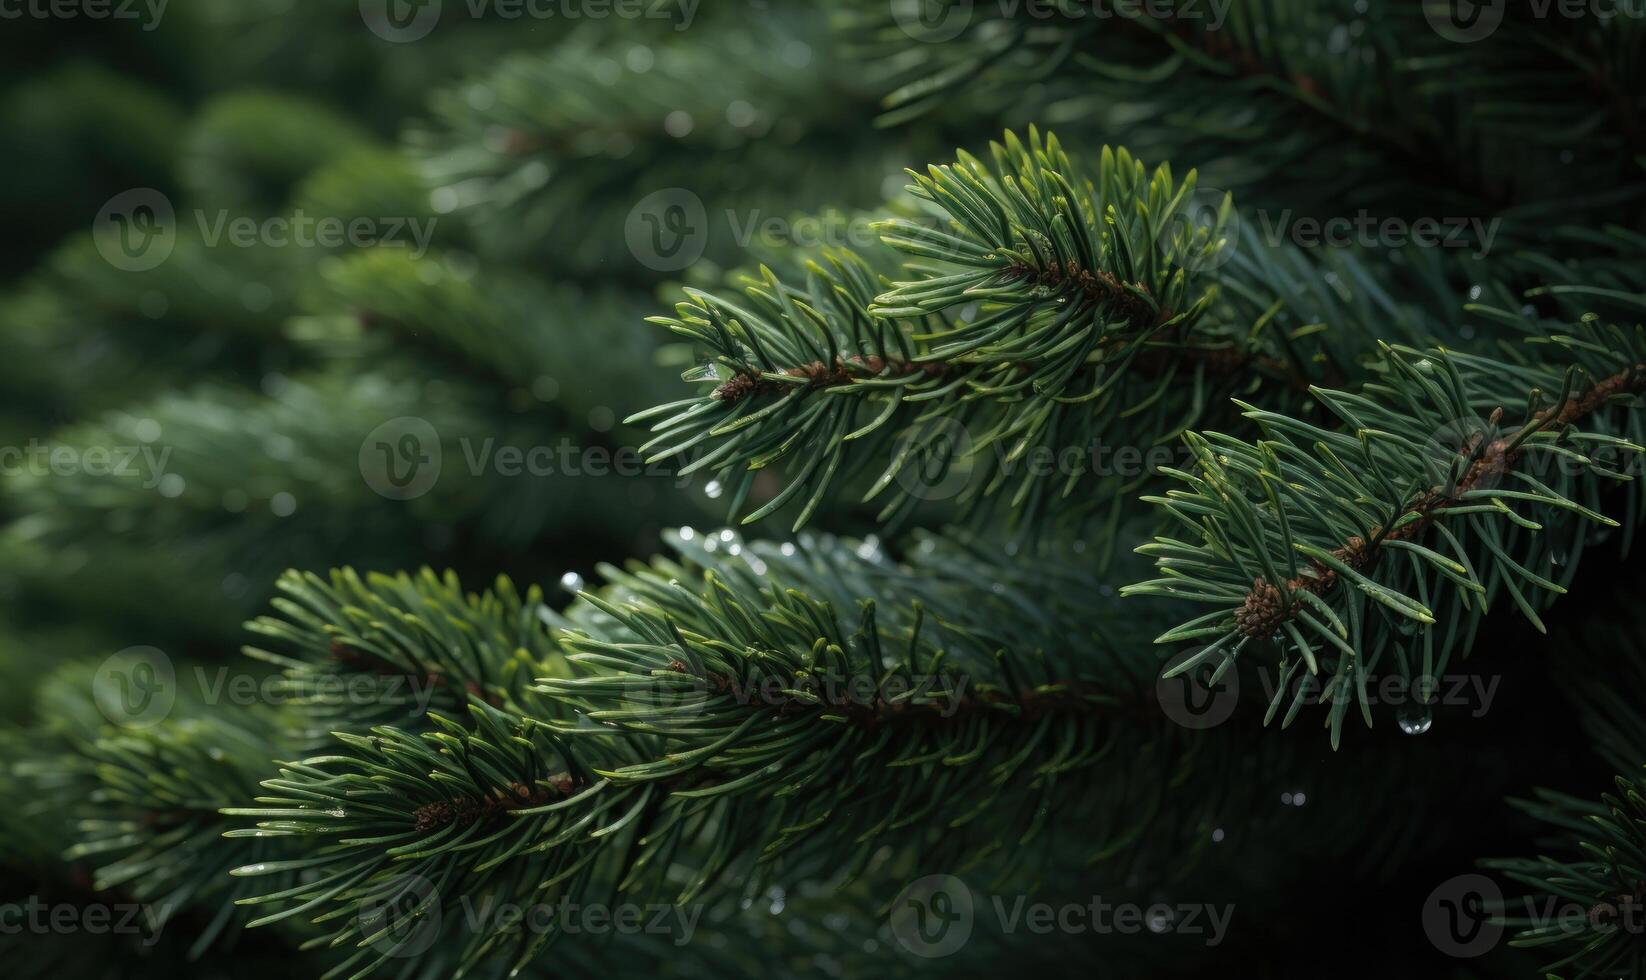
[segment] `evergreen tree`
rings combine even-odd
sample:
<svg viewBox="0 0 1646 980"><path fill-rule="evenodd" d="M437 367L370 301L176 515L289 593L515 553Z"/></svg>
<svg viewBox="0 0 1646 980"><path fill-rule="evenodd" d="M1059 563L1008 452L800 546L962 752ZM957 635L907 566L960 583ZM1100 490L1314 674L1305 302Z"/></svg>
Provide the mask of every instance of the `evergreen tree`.
<svg viewBox="0 0 1646 980"><path fill-rule="evenodd" d="M1632 545L1646 437L1646 83L1639 11L1490 4L1461 19L1447 4L850 2L825 12L761 3L378 6L198 3L143 25L35 15L10 37L2 112L21 142L0 184L19 229L1 287L4 611L0 616L0 951L27 976L913 975L959 970L1174 977L1261 963L1265 976L1336 966L1454 976L1646 976L1646 752Z"/></svg>

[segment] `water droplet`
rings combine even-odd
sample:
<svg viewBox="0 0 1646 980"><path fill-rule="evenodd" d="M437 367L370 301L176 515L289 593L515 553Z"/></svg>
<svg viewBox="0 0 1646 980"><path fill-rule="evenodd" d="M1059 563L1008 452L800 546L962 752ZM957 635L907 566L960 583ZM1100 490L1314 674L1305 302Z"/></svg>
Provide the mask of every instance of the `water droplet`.
<svg viewBox="0 0 1646 980"><path fill-rule="evenodd" d="M1397 711L1397 723L1402 732L1409 735L1416 735L1425 733L1432 726L1432 713L1427 705L1405 705Z"/></svg>
<svg viewBox="0 0 1646 980"><path fill-rule="evenodd" d="M746 101L739 99L731 102L728 106L726 112L727 121L735 127L742 128L752 125L758 117L757 112L753 106Z"/></svg>
<svg viewBox="0 0 1646 980"><path fill-rule="evenodd" d="M718 381L720 378L718 366L713 360L705 359L704 361L682 373L681 380L689 382Z"/></svg>
<svg viewBox="0 0 1646 980"><path fill-rule="evenodd" d="M644 45L636 45L628 51L625 57L625 61L629 69L637 73L644 73L650 70L655 63L655 54L650 48Z"/></svg>
<svg viewBox="0 0 1646 980"><path fill-rule="evenodd" d="M704 495L710 499L717 499L723 495L724 488L720 481L716 480L711 480L704 486Z"/></svg>
<svg viewBox="0 0 1646 980"><path fill-rule="evenodd" d="M664 119L664 130L671 136L682 138L690 134L694 128L694 121L691 115L683 110L673 110Z"/></svg>
<svg viewBox="0 0 1646 980"><path fill-rule="evenodd" d="M684 526L679 529L678 534L679 538L683 541L690 541L694 539L696 535L695 529L689 526Z"/></svg>
<svg viewBox="0 0 1646 980"><path fill-rule="evenodd" d="M568 571L561 576L559 583L562 588L569 593L576 594L584 589L585 581L581 575L573 571Z"/></svg>
<svg viewBox="0 0 1646 980"><path fill-rule="evenodd" d="M786 557L791 557L796 554L797 549L793 543L789 542L783 542L780 547L780 553Z"/></svg>

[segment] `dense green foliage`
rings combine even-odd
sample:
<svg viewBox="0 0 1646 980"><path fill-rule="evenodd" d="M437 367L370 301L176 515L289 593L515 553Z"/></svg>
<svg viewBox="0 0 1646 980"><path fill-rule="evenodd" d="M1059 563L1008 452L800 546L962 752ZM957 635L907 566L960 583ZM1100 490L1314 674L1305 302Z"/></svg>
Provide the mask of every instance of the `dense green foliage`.
<svg viewBox="0 0 1646 980"><path fill-rule="evenodd" d="M19 226L0 285L0 704L0 954L19 976L869 976L971 971L1187 977L1259 960L1273 976L1350 956L1381 975L1646 977L1646 728L1631 558L1646 440L1646 29L1639 17L1494 6L1467 25L1428 2L1157 3L1145 17L1094 4L855 0L821 11L763 3L593 5L439 5L426 37L357 5L220 2L167 11L152 26L34 17L3 41L4 121L22 147L0 164L0 197ZM1002 909L1099 901L1140 913L1137 928L1032 928ZM964 936L943 948L919 917L951 910L920 890L941 874L969 884Z"/></svg>

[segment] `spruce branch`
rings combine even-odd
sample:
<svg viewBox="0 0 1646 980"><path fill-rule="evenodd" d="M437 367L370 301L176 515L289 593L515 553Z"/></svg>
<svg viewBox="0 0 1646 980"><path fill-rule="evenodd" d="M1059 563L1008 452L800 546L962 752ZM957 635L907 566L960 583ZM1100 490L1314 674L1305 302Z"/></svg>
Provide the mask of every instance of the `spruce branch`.
<svg viewBox="0 0 1646 980"><path fill-rule="evenodd" d="M1270 352L1263 330L1285 303L1254 307L1262 287L1244 292L1206 323L1217 289L1209 270L1229 245L1220 230L1232 211L1226 198L1209 225L1197 225L1186 210L1195 177L1177 183L1165 167L1150 171L1124 151L1103 150L1096 173L1087 178L1053 138L1031 130L1025 141L1012 134L993 146L990 166L963 152L957 163L914 174L913 192L945 216L940 224L897 218L883 223L885 244L911 257L912 278L887 282L861 257L834 253L809 264L805 286L789 285L767 269L739 301L692 290L673 316L653 321L707 349L712 357L683 378L709 387L704 394L639 413L630 421L653 420L653 459L693 453L681 473L713 470L737 517L748 503L757 471L781 462L790 473L783 489L743 516L751 523L797 500L796 529L810 519L838 482L885 459L864 498L886 497L882 521L904 516L923 500L953 496L972 513L996 502L1028 529L1074 496L1081 474L1023 465L1028 458L1071 447L1084 453L1099 445L1155 445L1191 424L1214 395L1258 372L1292 384L1306 371L1281 349Z"/></svg>
<svg viewBox="0 0 1646 980"><path fill-rule="evenodd" d="M295 838L305 857L240 869L243 878L304 869L304 880L246 903L273 906L257 923L316 916L329 926L321 943L349 953L337 973L376 969L416 939L417 918L438 904L450 916L479 901L597 901L613 895L662 896L679 904L705 900L737 883L783 876L859 874L881 847L922 847L927 857L962 867L1051 834L1096 861L1140 836L1165 807L1166 786L1137 776L1157 764L1185 764L1198 753L1158 714L1150 666L1134 663L1106 633L1116 613L1112 603L1092 604L1073 569L996 560L996 589L980 602L958 560L987 561L986 553L934 540L917 569L892 563L871 544L817 539L776 546L684 530L675 539L681 558L606 572L610 584L554 618L572 671L539 679L531 699L499 708L471 695L461 715L430 714L423 733L387 727L339 736L335 751L284 765L255 805L224 811L258 825L230 832L231 839ZM521 966L559 933L525 936L487 924L466 935L458 959L468 966L495 955ZM357 914L405 887L416 890L417 909L389 921ZM1086 814L1078 839L1048 819L1052 812ZM363 586L392 595L405 585L380 578ZM941 813L949 832L936 834L929 819ZM452 589L430 576L427 589Z"/></svg>
<svg viewBox="0 0 1646 980"><path fill-rule="evenodd" d="M1603 794L1597 802L1547 790L1538 790L1533 799L1510 801L1554 832L1546 854L1535 858L1485 859L1480 864L1531 890L1530 894L1507 900L1493 910L1495 923L1515 930L1509 944L1513 946L1536 949L1553 958L1541 968L1552 976L1610 976L1635 980L1646 975L1646 944L1641 933L1646 921L1646 794L1638 777L1616 776L1614 793Z"/></svg>
<svg viewBox="0 0 1646 980"><path fill-rule="evenodd" d="M700 45L655 44L642 59L631 54L635 40L573 38L546 51L513 52L487 71L433 94L430 120L407 133L408 147L433 192L461 220L480 254L517 260L524 254L552 263L569 278L650 280L656 271L637 261L625 234L638 195L665 188L688 190L717 221L722 212L780 213L783 208L872 201L886 168L881 142L861 122L872 113L875 94L863 85L856 65L840 60L817 34L822 12L796 11L782 18L742 18L734 28L715 31ZM734 257L729 229L694 224L690 232L713 259ZM565 230L584 229L577 249L565 248ZM792 143L803 131L813 152L795 155ZM743 114L727 112L728 103L745 105ZM739 167L726 167L727 154L737 155Z"/></svg>
<svg viewBox="0 0 1646 980"><path fill-rule="evenodd" d="M1641 102L1638 92L1637 17L1545 19L1522 7L1496 11L1490 44L1460 45L1429 26L1422 5L1379 0L1348 11L1330 1L1231 7L1221 19L1199 3L1155 6L1142 16L1106 16L1099 5L1075 2L1040 7L855 3L847 6L857 55L882 78L883 126L936 116L961 96L972 111L1063 120L1064 135L1124 133L1127 144L1152 156L1201 165L1209 179L1252 200L1340 215L1345 205L1434 215L1442 207L1486 215L1529 204L1510 218L1513 234L1532 242L1545 222L1582 212L1602 221L1621 205L1636 209ZM1502 99L1507 78L1544 93L1541 99ZM1574 138L1596 150L1573 158ZM942 24L938 37L921 38L933 24Z"/></svg>
<svg viewBox="0 0 1646 980"><path fill-rule="evenodd" d="M356 574L351 568L334 571L328 578L290 570L276 583L282 595L272 603L281 616L263 616L245 625L248 631L279 643L288 653L247 646L246 655L281 667L282 676L270 693L295 707L303 719L300 744L315 748L336 731L363 731L380 726L421 729L427 712L458 713L471 699L495 706L518 706L532 678L552 670L560 653L550 633L544 594L536 585L521 594L507 577L499 576L491 591L465 594L455 573L437 575L426 567L416 575Z"/></svg>
<svg viewBox="0 0 1646 980"><path fill-rule="evenodd" d="M1646 347L1639 327L1604 326L1592 318L1553 336L1515 313L1481 310L1498 322L1531 332L1536 345L1495 356L1389 347L1382 379L1357 393L1321 390L1316 395L1344 427L1334 430L1243 404L1265 437L1253 443L1213 433L1189 436L1198 471L1171 473L1190 488L1148 499L1201 538L1197 543L1164 536L1138 550L1155 557L1164 577L1128 587L1124 594L1170 596L1213 605L1213 610L1159 636L1159 643L1193 640L1207 645L1179 669L1219 659L1226 670L1252 642L1280 645L1282 680L1269 707L1271 719L1291 692L1288 725L1301 707L1304 688L1289 691L1298 670L1327 675L1328 724L1335 745L1351 703L1372 723L1365 687L1368 675L1387 656L1407 680L1437 677L1455 649L1467 649L1482 613L1504 592L1540 631L1539 609L1561 592L1595 527L1612 528L1604 485L1622 482L1633 514L1632 464L1643 442L1636 398L1646 387Z"/></svg>
<svg viewBox="0 0 1646 980"><path fill-rule="evenodd" d="M228 877L229 868L292 857L292 851L279 841L223 841L221 834L234 826L218 810L247 798L267 769L268 754L282 744L274 713L221 710L188 698L174 707L172 716L151 727L121 729L46 722L10 748L5 776L14 781L23 825L62 827L57 859L85 874L86 901L140 904L147 910L144 927L152 943L170 928L189 938L177 948L189 962L203 961L239 943L246 919L232 903L256 890ZM57 689L52 697L82 696L92 680L84 665L73 665L47 683ZM274 880L278 886L296 881L288 877Z"/></svg>

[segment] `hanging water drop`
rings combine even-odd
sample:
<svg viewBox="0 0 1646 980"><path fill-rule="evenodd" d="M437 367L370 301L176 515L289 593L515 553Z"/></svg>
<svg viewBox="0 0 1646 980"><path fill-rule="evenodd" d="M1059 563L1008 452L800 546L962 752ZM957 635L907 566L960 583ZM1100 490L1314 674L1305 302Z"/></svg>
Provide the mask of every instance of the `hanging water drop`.
<svg viewBox="0 0 1646 980"><path fill-rule="evenodd" d="M1432 712L1427 705L1416 704L1404 706L1397 711L1397 723L1402 732L1409 735L1418 735L1427 732L1432 724Z"/></svg>
<svg viewBox="0 0 1646 980"><path fill-rule="evenodd" d="M1167 932L1170 928L1173 918L1172 910L1166 906L1158 904L1150 907L1148 914L1147 927L1151 932L1158 934Z"/></svg>
<svg viewBox="0 0 1646 980"><path fill-rule="evenodd" d="M562 588L569 593L575 594L583 590L585 584L585 580L581 575L573 571L568 571L561 576L559 583Z"/></svg>
<svg viewBox="0 0 1646 980"><path fill-rule="evenodd" d="M722 494L724 490L722 483L718 480L711 480L704 486L704 495L710 499L718 499Z"/></svg>
<svg viewBox="0 0 1646 980"><path fill-rule="evenodd" d="M681 380L688 382L719 381L720 377L717 364L713 360L705 359L704 361L682 373Z"/></svg>

